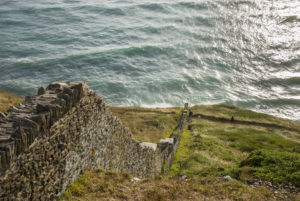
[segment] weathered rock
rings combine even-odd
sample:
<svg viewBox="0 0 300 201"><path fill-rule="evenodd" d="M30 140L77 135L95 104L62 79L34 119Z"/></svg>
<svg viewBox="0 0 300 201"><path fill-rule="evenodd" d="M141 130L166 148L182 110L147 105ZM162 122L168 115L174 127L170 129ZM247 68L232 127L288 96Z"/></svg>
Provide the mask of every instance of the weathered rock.
<svg viewBox="0 0 300 201"><path fill-rule="evenodd" d="M38 95L42 95L46 93L45 89L42 87L41 86L38 90L38 94L37 92Z"/></svg>
<svg viewBox="0 0 300 201"><path fill-rule="evenodd" d="M32 101L32 97L30 96L25 96L25 103L31 103Z"/></svg>
<svg viewBox="0 0 300 201"><path fill-rule="evenodd" d="M3 118L7 117L6 116L3 112L0 112L0 119Z"/></svg>

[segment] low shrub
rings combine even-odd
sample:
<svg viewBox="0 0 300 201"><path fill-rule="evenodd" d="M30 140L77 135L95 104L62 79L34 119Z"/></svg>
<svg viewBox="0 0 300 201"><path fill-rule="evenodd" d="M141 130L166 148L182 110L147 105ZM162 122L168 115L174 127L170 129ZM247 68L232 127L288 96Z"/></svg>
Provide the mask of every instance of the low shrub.
<svg viewBox="0 0 300 201"><path fill-rule="evenodd" d="M249 167L252 171L254 175L263 179L267 179L277 183L291 183L296 186L300 188L300 154L296 153L276 151L265 150L261 149L262 150L257 150L252 152L243 162L242 160L240 167Z"/></svg>

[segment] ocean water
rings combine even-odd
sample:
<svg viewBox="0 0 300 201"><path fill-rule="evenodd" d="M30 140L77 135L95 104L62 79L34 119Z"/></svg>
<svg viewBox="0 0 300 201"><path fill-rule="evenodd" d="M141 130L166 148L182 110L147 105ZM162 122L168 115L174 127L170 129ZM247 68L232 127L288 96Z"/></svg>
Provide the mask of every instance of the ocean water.
<svg viewBox="0 0 300 201"><path fill-rule="evenodd" d="M155 107L182 106L186 102L193 104L230 104L295 120L300 120L300 0L294 0L136 0L0 0L0 88L23 96L35 94L39 86L45 86L54 81L70 81L85 80L108 104L117 105Z"/></svg>

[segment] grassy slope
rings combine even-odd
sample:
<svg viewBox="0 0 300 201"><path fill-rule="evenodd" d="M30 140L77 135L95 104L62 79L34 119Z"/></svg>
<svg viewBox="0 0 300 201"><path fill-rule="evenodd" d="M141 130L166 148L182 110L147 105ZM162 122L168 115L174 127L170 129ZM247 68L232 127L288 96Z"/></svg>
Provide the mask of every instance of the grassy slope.
<svg viewBox="0 0 300 201"><path fill-rule="evenodd" d="M180 146L170 172L171 175L183 175L203 177L212 177L229 175L234 178L241 180L250 180L255 177L259 177L263 179L270 180L276 183L290 183L300 187L300 145L299 141L300 129L300 123L282 119L264 114L257 113L229 106L196 106L190 109L193 111L194 117L189 120L187 128L183 134ZM281 128L274 128L272 125L274 121ZM230 122L231 115L235 118L235 122ZM205 118L200 118L198 114L205 114ZM257 123L265 123L261 125ZM210 118L212 116L217 118ZM240 120L243 122L241 125Z"/></svg>
<svg viewBox="0 0 300 201"><path fill-rule="evenodd" d="M197 200L298 200L300 194L276 195L264 187L253 188L242 182L257 177L279 183L292 183L299 186L300 176L300 123L229 106L219 105L212 106L192 106L193 117L188 121L182 137L180 145L171 169L170 176L161 176L155 179L144 179L133 183L129 174L124 173L102 172L101 170L85 171L83 175L67 189L61 200ZM110 107L113 113L121 118L124 124L131 129L135 138L142 141L157 142L160 138L167 137L175 126L179 117L180 108L152 109L125 107ZM11 106L22 102L24 99L0 90L0 111L4 112ZM226 180L221 177L227 174L236 179ZM187 175L188 179L184 180L180 179L179 175ZM234 115L234 123L228 120Z"/></svg>
<svg viewBox="0 0 300 201"><path fill-rule="evenodd" d="M298 185L300 146L299 142L300 136L300 123L287 120L230 106L217 105L213 106L192 106L193 117L189 119L183 133L180 145L171 169L170 175L159 177L155 179L146 179L136 182L130 181L130 175L120 180L124 174L88 171L84 172L85 182L80 179L71 185L62 199L67 200L182 200L291 200L299 200L299 194L275 194L269 189L265 187L254 188L243 183L255 177L280 183L291 183ZM173 126L176 119L177 107L173 115L168 116L170 111L163 109L121 108L112 108L114 114L120 117L133 132L135 137L155 142L161 137L165 137L173 129L167 126ZM160 123L160 117L171 124L167 123L162 126L154 126ZM188 175L188 180L181 180L179 175ZM235 179L231 180L223 179L226 174ZM100 189L88 186L99 184ZM115 175L106 180L107 174ZM234 116L235 122L230 122L231 116ZM153 133L160 133L154 137L153 137ZM93 181L97 176L101 179ZM163 113L159 110L164 110L167 114ZM148 123L156 121L156 123Z"/></svg>
<svg viewBox="0 0 300 201"><path fill-rule="evenodd" d="M9 107L20 103L23 102L23 98L17 96L12 94L10 94L2 90L0 90L0 112L6 112Z"/></svg>
<svg viewBox="0 0 300 201"><path fill-rule="evenodd" d="M91 171L85 171L76 182L72 183L63 196L61 200L71 201L76 200L84 201L89 200L97 200L101 201L114 200L132 200L171 201L175 200L179 201L192 200L194 201L201 200L213 201L218 200L275 200L275 197L267 190L263 188L255 189L235 180L212 179L208 180L194 179L192 178L184 180L177 178L158 177L155 179L143 179L139 181L133 181L132 176L126 173L104 172L101 170L93 170Z"/></svg>
<svg viewBox="0 0 300 201"><path fill-rule="evenodd" d="M177 122L180 117L181 113L181 108L177 107L171 108L159 108L155 109L151 108L127 107L119 107L109 106L110 109L114 115L118 116L125 125L130 128L135 139L141 141L145 141L157 143L161 139L169 136L173 130L177 125Z"/></svg>

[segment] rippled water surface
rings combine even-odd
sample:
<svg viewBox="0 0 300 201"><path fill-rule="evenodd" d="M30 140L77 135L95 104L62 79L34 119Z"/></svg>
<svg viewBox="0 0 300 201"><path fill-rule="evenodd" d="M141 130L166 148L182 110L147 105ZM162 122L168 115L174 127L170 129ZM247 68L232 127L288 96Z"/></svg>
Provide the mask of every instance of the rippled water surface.
<svg viewBox="0 0 300 201"><path fill-rule="evenodd" d="M22 95L34 94L39 86L44 86L53 81L86 80L94 91L100 94L108 104L117 105L146 106L182 106L185 101L194 104L216 104L223 103L235 105L291 119L300 119L300 0L294 0L162 0L100 0L1 0L0 5L0 88Z"/></svg>

